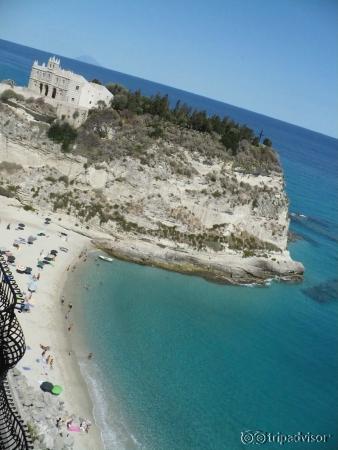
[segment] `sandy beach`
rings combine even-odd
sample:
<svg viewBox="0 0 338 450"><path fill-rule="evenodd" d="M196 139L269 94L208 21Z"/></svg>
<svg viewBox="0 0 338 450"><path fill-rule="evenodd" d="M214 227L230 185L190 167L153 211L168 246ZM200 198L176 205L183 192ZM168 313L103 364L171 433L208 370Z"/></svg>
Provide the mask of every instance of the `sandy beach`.
<svg viewBox="0 0 338 450"><path fill-rule="evenodd" d="M89 419L92 424L88 433L83 431L71 433L75 440L74 449L78 450L93 449L98 450L103 449L100 432L94 421L92 403L84 380L81 375L79 367L71 348L70 337L72 330L72 311L67 314L71 300L67 298L62 306L61 300L63 287L67 276L80 261L79 255L84 253L91 245L90 239L75 232L67 230L53 218L50 224L46 226L44 218L48 216L41 213L26 211L15 200L0 197L0 247L8 249L15 257L15 263L9 266L24 296L30 296L28 288L33 275L39 276L36 287L29 300L30 311L17 314L24 333L27 349L23 358L16 367L26 376L29 384L37 390L42 381L48 381L63 386L63 392L57 398L65 402L65 410L71 415L75 415L74 423L78 423L80 418ZM57 250L58 254L53 262L44 266L42 270L37 267L38 260L48 255L51 250ZM27 240L29 236L37 237L33 244L20 243L18 248L13 246L14 241L20 238ZM32 267L32 275L21 274L16 271L17 265ZM51 347L42 357L41 345ZM52 368L45 362L49 355L53 360ZM23 231L18 229L18 223L26 224ZM63 424L60 431L67 433L67 425ZM60 247L68 248L67 252L61 251ZM39 232L46 235L38 236ZM65 232L67 236L60 234Z"/></svg>

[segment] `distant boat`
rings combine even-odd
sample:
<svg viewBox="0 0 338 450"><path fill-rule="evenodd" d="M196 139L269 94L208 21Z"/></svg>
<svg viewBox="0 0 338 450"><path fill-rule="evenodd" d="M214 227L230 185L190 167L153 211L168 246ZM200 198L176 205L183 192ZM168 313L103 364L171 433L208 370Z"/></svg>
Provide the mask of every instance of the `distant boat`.
<svg viewBox="0 0 338 450"><path fill-rule="evenodd" d="M112 262L113 260L114 259L109 257L102 255L97 256L102 260L109 262Z"/></svg>

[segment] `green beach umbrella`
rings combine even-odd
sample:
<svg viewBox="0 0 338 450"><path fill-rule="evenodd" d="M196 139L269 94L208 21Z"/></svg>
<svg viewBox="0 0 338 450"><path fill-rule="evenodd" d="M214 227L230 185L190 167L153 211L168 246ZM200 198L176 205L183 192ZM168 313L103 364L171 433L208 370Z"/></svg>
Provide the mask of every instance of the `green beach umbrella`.
<svg viewBox="0 0 338 450"><path fill-rule="evenodd" d="M59 395L61 394L63 390L61 386L57 385L54 385L51 391L52 394L55 395Z"/></svg>

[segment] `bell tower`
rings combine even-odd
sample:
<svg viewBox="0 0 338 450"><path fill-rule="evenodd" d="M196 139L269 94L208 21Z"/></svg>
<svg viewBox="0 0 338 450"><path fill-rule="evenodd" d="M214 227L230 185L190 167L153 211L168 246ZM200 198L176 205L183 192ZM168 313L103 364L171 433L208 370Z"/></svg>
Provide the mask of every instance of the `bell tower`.
<svg viewBox="0 0 338 450"><path fill-rule="evenodd" d="M59 59L54 56L52 57L50 57L48 61L48 68L52 70L59 69L60 67L60 59Z"/></svg>

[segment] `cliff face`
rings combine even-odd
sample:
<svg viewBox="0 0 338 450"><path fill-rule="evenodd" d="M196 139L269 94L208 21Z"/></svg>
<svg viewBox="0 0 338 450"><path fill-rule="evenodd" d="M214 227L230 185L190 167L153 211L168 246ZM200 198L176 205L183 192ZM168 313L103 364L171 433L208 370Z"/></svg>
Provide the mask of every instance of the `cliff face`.
<svg viewBox="0 0 338 450"><path fill-rule="evenodd" d="M72 154L63 154L57 144L53 144L46 135L49 126L36 121L26 113L0 103L0 126L2 135L8 138L7 150L1 142L0 160L18 163L22 165L14 170L0 163L0 182L4 189L10 188L15 195L25 203L72 217L81 226L103 230L114 238L97 243L119 257L235 283L255 281L260 282L276 274L286 279L300 279L303 271L302 265L292 261L287 250L288 218L288 202L284 189L283 175L274 152L263 147L251 149L250 143L242 142L239 154L233 157L210 135L183 130L167 125L159 138L153 138L149 132L155 126L147 118L119 121L114 114L103 112L94 114L80 130Z"/></svg>

